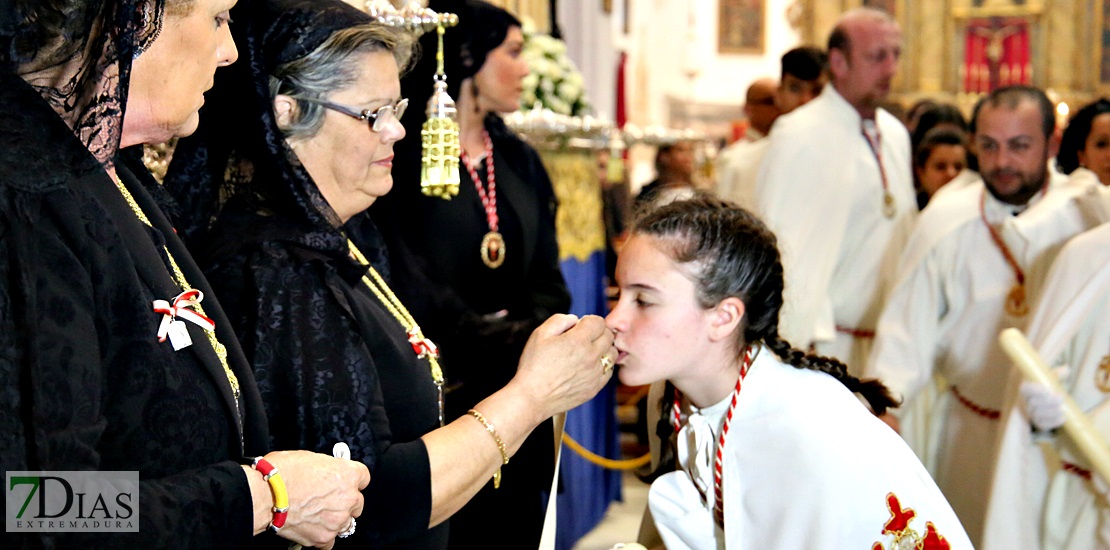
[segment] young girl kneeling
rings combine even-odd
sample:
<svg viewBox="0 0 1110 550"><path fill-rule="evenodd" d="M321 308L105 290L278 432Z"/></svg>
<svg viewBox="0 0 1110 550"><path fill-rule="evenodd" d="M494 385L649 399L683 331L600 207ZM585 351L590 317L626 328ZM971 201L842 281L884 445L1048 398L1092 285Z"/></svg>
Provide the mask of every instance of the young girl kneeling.
<svg viewBox="0 0 1110 550"><path fill-rule="evenodd" d="M875 416L896 404L879 381L861 381L849 375L841 362L795 350L778 335L777 325L782 304L783 270L773 234L756 217L732 204L708 196L665 205L641 215L620 255L616 271L621 295L606 324L616 333L620 381L636 386L667 380L661 424L660 435L674 437L677 470L661 476L650 486L649 509L667 549L971 549L971 545L958 519L929 475L900 437ZM853 394L862 394L874 413Z"/></svg>

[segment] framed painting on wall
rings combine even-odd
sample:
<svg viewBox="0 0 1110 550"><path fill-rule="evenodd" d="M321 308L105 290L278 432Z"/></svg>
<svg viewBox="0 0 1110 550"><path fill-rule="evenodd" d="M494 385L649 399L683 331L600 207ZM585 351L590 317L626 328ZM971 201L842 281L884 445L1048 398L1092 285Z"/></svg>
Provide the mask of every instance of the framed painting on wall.
<svg viewBox="0 0 1110 550"><path fill-rule="evenodd" d="M764 50L764 42L765 0L719 0L718 35L718 52L723 53L747 53L762 54Z"/></svg>

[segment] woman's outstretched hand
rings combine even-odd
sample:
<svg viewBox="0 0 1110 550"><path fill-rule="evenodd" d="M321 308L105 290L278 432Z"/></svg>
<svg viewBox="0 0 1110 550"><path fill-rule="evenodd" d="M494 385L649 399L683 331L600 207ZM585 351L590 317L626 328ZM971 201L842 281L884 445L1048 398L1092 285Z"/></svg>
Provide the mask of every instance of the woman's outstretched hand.
<svg viewBox="0 0 1110 550"><path fill-rule="evenodd" d="M572 315L553 315L533 332L526 345L518 365L518 372L509 385L519 385L532 399L543 419L568 410L588 401L605 386L612 374L612 367L617 357L617 351L613 346L614 336L601 317L590 315L580 319Z"/></svg>

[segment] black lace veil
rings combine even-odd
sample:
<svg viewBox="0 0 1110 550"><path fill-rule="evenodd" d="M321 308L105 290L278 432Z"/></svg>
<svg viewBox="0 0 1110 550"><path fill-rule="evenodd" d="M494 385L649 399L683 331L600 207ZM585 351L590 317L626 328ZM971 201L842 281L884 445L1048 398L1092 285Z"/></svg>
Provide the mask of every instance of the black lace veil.
<svg viewBox="0 0 1110 550"><path fill-rule="evenodd" d="M215 87L207 93L198 131L178 142L164 184L178 204L179 211L175 220L180 235L196 250L202 250L210 226L227 200L257 200L265 206L316 231L315 238L328 240L327 246L345 250L338 217L320 194L310 176L288 147L274 117L270 95L270 78L277 67L311 53L336 31L373 22L369 15L339 0L268 0L234 8L232 30L239 52L238 63L217 72Z"/></svg>
<svg viewBox="0 0 1110 550"><path fill-rule="evenodd" d="M160 31L166 0L11 0L0 5L0 70L18 75L35 88L103 166L109 166L119 146L132 60L156 39ZM13 151L5 151L7 155L20 154Z"/></svg>

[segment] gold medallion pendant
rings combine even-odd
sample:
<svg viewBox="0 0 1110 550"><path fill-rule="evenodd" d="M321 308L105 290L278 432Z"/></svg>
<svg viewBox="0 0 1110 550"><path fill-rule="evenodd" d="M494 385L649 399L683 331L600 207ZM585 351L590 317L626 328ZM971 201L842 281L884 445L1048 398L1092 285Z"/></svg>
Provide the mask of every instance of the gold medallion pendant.
<svg viewBox="0 0 1110 550"><path fill-rule="evenodd" d="M505 255L505 243L501 233L494 231L489 231L482 239L480 250L483 263L488 267L495 270L503 264Z"/></svg>
<svg viewBox="0 0 1110 550"><path fill-rule="evenodd" d="M896 202L894 196L888 191L884 189L883 200L883 213L886 218L890 219L894 217L896 213Z"/></svg>
<svg viewBox="0 0 1110 550"><path fill-rule="evenodd" d="M1096 374L1096 385L1101 392L1106 393L1110 393L1110 353L1101 359L1098 370Z"/></svg>
<svg viewBox="0 0 1110 550"><path fill-rule="evenodd" d="M1023 283L1016 283L1009 292L1005 304L1005 309L1008 314L1014 317L1024 317L1028 312L1025 289Z"/></svg>

